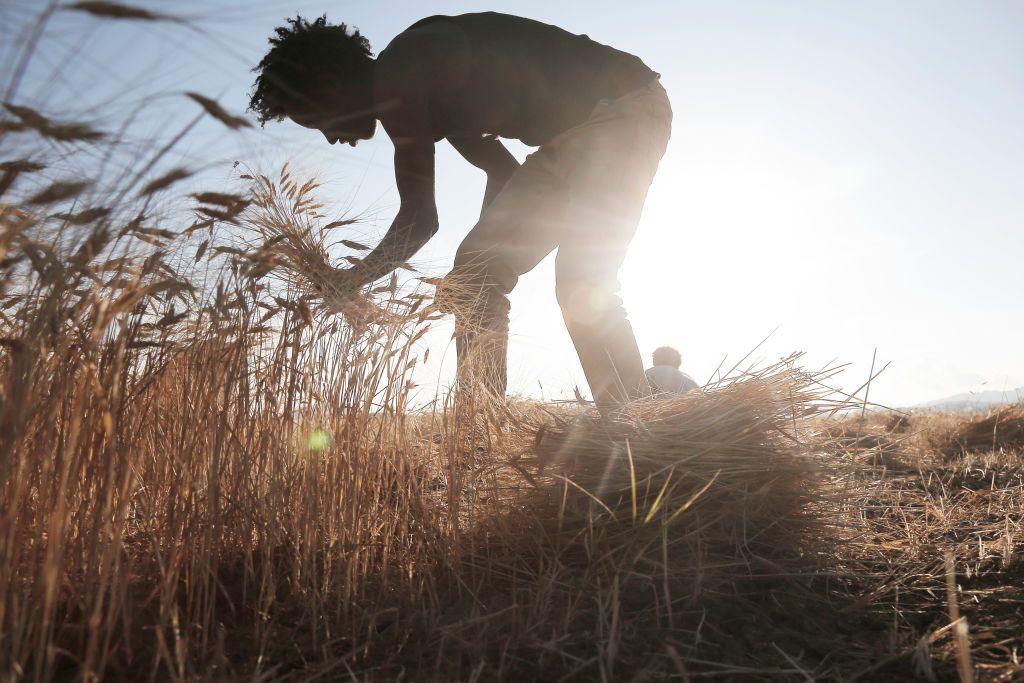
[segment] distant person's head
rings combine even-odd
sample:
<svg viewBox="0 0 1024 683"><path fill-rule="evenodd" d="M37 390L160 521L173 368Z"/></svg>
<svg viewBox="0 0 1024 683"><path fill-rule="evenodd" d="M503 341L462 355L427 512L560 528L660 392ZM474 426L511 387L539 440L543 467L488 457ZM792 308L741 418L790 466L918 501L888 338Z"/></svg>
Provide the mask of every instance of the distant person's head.
<svg viewBox="0 0 1024 683"><path fill-rule="evenodd" d="M331 144L340 141L354 145L356 141L373 137L377 121L373 107L372 88L373 60L369 41L356 29L350 31L344 23L332 25L322 16L311 22L301 17L288 20L288 25L277 27L269 40L271 48L254 70L257 75L251 94L250 110L256 113L261 123L288 118L305 127L321 131Z"/></svg>
<svg viewBox="0 0 1024 683"><path fill-rule="evenodd" d="M654 350L653 355L652 353L654 366L670 366L678 369L681 365L681 355L679 351L674 348L667 346L663 346Z"/></svg>

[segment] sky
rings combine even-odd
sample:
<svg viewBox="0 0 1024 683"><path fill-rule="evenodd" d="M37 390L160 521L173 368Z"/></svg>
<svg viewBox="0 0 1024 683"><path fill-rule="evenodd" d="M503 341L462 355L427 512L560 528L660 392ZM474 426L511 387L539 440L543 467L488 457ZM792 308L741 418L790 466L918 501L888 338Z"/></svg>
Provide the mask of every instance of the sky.
<svg viewBox="0 0 1024 683"><path fill-rule="evenodd" d="M1024 3L1011 1L771 2L729 0L608 2L601 0L446 2L184 1L134 4L183 16L189 25L98 22L62 11L46 26L45 42L15 100L49 106L94 106L97 113L142 108L132 131L140 141L176 133L198 112L180 93L197 90L241 114L270 30L295 12L358 26L378 52L399 32L424 15L496 10L545 21L637 55L661 75L674 109L673 134L620 278L627 309L644 355L666 343L682 350L685 370L701 383L750 352L765 363L800 350L808 367L849 363L837 383L853 390L866 380L872 363L887 370L872 383L870 400L901 407L956 393L1024 387L1024 190ZM229 179L233 160L271 170L287 160L324 180L323 196L335 210L363 217L347 238L374 241L385 231L397 208L390 143L383 131L359 147L328 146L320 135L287 122L230 135L215 121L203 120L173 153L179 161L205 169L204 181ZM522 278L512 297L510 380L512 391L551 399L567 397L586 384L555 302L551 258ZM413 261L428 274L441 275L449 269L455 249L477 218L485 178L443 142L438 144L437 195L441 231ZM443 325L425 338L432 355L416 377L425 390L450 381L455 362L450 326ZM42 2L11 0L0 8L0 23L15 25ZM533 150L510 142L519 159ZM8 43L0 57L7 60L18 45Z"/></svg>

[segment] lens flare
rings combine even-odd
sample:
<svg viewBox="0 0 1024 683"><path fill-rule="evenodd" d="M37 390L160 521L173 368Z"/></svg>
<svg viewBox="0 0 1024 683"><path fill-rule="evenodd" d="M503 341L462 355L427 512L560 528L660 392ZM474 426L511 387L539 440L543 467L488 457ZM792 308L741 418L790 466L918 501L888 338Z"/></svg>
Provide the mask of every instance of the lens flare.
<svg viewBox="0 0 1024 683"><path fill-rule="evenodd" d="M323 430L315 430L308 436L307 445L310 451L315 452L323 452L329 447L332 439L330 434Z"/></svg>

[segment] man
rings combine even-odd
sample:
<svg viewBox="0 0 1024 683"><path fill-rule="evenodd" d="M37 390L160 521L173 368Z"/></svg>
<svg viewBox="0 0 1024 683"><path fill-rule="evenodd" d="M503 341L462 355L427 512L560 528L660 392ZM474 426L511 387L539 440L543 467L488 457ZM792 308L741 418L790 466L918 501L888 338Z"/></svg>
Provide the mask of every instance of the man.
<svg viewBox="0 0 1024 683"><path fill-rule="evenodd" d="M505 394L509 295L518 279L556 248L556 296L597 405L607 410L649 392L638 347L618 294L617 273L638 222L647 192L670 136L671 106L657 74L636 57L550 25L523 18L491 12L426 18L405 29L373 60L367 39L344 26L297 18L275 31L270 50L260 63L250 105L263 122L285 118L322 132L330 144L371 138L379 120L395 145L394 168L401 202L396 218L380 243L360 264L343 272L335 285L343 298L390 272L424 245L438 228L434 191L434 144L444 138L469 162L487 173L487 181L480 218L458 249L448 283L449 303L455 313L460 382L479 382L496 394ZM538 148L521 166L497 138L515 138Z"/></svg>
<svg viewBox="0 0 1024 683"><path fill-rule="evenodd" d="M688 375L680 371L681 361L681 355L678 350L667 346L656 349L652 354L653 366L646 371L646 376L655 394L680 395L698 387L697 383Z"/></svg>

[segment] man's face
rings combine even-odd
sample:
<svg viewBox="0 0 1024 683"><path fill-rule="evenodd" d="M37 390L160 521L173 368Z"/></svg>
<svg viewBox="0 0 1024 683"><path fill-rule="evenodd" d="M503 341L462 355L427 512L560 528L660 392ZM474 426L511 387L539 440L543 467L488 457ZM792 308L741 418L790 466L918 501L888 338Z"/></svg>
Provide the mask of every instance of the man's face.
<svg viewBox="0 0 1024 683"><path fill-rule="evenodd" d="M320 131L331 145L337 142L347 143L353 146L359 141L372 138L376 129L377 119L372 109L365 104L359 105L356 97L346 97L344 93L331 92L316 96L310 96L301 106L297 106L287 115L291 120L304 127Z"/></svg>
<svg viewBox="0 0 1024 683"><path fill-rule="evenodd" d="M346 111L342 109L317 107L289 114L288 118L303 127L321 131L329 143L346 142L353 146L360 140L369 140L377 129L377 117L366 111Z"/></svg>

